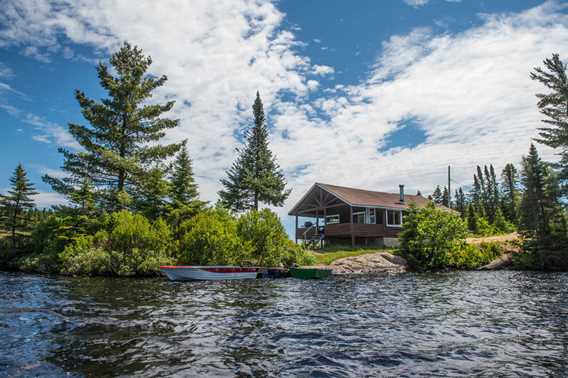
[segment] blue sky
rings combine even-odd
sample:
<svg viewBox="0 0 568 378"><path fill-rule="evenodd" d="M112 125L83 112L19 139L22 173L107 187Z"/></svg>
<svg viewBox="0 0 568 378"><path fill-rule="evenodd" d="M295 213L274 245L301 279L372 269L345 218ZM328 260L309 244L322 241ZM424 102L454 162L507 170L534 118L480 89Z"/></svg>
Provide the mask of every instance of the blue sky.
<svg viewBox="0 0 568 378"><path fill-rule="evenodd" d="M39 180L43 173L61 175L58 147L78 148L66 131L67 122L84 122L72 93L77 87L96 99L104 96L95 75L95 62L106 58L125 40L138 45L153 57L152 74L167 74L170 80L153 100L177 99L172 115L181 119L181 127L168 135L168 141L187 138L203 198L214 201L224 169L231 164L239 128L250 122L250 106L258 89L269 113L272 146L294 192L281 214L315 181L396 192L400 182L411 191L431 192L436 185L444 183L447 164L454 166L454 185L468 185L475 165L493 163L499 170L506 162L519 162L540 123L534 95L541 88L527 77L530 70L555 51L568 57L568 20L566 4L559 1L390 0L386 1L259 1L239 0L212 2L203 0L156 2L71 1L67 2L8 0L0 18L0 119L1 128L0 190L7 187L11 171L21 161L41 192L37 199L43 207L63 201ZM543 155L554 159L552 151L542 148Z"/></svg>

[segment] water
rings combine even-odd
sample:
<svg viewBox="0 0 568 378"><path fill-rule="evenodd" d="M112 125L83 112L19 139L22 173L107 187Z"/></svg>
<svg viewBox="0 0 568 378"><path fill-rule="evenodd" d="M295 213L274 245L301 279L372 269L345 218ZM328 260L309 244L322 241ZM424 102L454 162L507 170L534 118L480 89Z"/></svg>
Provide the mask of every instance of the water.
<svg viewBox="0 0 568 378"><path fill-rule="evenodd" d="M568 275L510 272L459 272L444 274L338 278L321 281L304 281L292 279L223 282L173 283L162 279L52 278L31 275L0 273L0 375L11 376L227 376L339 377L390 376L568 376Z"/></svg>

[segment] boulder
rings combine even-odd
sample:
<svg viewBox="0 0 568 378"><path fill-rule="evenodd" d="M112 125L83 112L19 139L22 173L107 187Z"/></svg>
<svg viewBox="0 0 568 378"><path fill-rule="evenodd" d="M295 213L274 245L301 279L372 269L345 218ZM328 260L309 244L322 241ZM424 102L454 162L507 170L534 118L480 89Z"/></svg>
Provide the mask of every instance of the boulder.
<svg viewBox="0 0 568 378"><path fill-rule="evenodd" d="M348 257L332 262L329 267L333 270L333 274L367 274L390 273L398 273L406 271L406 261L402 258L386 252L379 252L377 253L369 254L352 257Z"/></svg>

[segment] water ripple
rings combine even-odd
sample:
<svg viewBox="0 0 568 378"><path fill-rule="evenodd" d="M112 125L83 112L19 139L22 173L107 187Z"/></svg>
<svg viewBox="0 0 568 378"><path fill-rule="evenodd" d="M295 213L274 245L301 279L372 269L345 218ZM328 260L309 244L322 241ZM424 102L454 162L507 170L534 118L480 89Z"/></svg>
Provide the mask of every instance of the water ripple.
<svg viewBox="0 0 568 378"><path fill-rule="evenodd" d="M19 274L0 273L0 363L0 376L194 376L282 377L473 376L564 376L568 370L568 275L508 272L461 272L442 274L409 274L381 277L339 277L323 281L304 281L291 279L232 282L174 283L159 279L51 278Z"/></svg>

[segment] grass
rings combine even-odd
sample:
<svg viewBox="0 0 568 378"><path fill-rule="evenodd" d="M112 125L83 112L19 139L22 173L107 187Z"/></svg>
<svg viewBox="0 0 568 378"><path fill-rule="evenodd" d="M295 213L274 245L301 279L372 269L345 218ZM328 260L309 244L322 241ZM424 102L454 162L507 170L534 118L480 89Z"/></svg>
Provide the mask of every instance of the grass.
<svg viewBox="0 0 568 378"><path fill-rule="evenodd" d="M376 253L382 251L386 252L390 252L393 250L385 249L381 249L376 247L372 248L354 248L339 247L337 248L330 248L322 250L317 252L313 251L309 252L315 257L316 262L314 263L317 265L328 265L337 260L348 257L354 257L362 255Z"/></svg>

